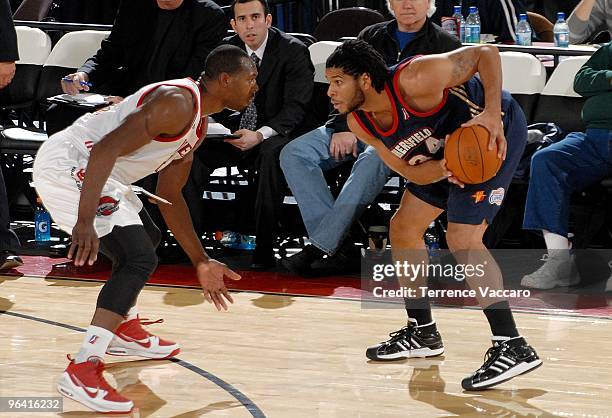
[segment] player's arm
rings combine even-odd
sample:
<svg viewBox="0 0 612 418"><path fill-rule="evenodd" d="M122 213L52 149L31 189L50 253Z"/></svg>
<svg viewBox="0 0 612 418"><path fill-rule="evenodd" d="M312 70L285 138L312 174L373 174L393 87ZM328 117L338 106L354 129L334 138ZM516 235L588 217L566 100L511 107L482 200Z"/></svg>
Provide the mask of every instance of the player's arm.
<svg viewBox="0 0 612 418"><path fill-rule="evenodd" d="M227 309L226 300L233 304L233 299L227 290L224 283L224 277L236 280L240 279L239 275L231 270L224 264L209 258L204 249L194 229L188 208L183 196L182 190L189 176L193 159L193 151L183 158L175 161L162 170L159 174L157 185L156 194L171 202L172 205L162 204L158 206L167 224L177 241L189 257L195 268L203 289L203 294L208 301L215 304L218 310Z"/></svg>
<svg viewBox="0 0 612 418"><path fill-rule="evenodd" d="M430 184L446 178L450 179L452 175L446 168L445 160L433 160L427 161L418 165L410 165L405 161L395 156L384 146L383 142L373 137L360 127L351 113L347 119L348 125L351 130L359 139L375 148L379 156L387 166L411 182L420 185Z"/></svg>
<svg viewBox="0 0 612 418"><path fill-rule="evenodd" d="M420 57L411 62L408 66L400 75L400 84L413 96L427 97L433 94L438 94L445 89L465 83L477 72L484 88L485 104L483 112L463 125L467 126L479 124L488 129L490 133L489 149L493 149L497 142L499 158L505 158L506 144L501 117L502 71L499 50L493 45L481 45L465 47L446 53Z"/></svg>
<svg viewBox="0 0 612 418"><path fill-rule="evenodd" d="M99 241L93 225L102 190L118 158L124 155L130 154L143 146L159 135L176 135L183 131L192 120L194 109L193 102L194 98L188 90L175 87L160 87L150 95L146 101L132 113L115 129L102 138L91 150L79 202L78 218L72 234L72 243L68 256L74 259L76 265L93 264L97 257Z"/></svg>

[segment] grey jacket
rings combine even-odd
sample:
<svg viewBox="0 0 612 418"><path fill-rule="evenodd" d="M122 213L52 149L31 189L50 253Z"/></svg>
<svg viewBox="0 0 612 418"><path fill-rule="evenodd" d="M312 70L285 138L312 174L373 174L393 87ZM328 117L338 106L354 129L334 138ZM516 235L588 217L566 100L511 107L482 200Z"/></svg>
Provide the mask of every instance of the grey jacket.
<svg viewBox="0 0 612 418"><path fill-rule="evenodd" d="M592 10L588 21L582 21L576 16L575 11L570 15L567 21L569 29L570 44L576 44L583 43L588 40L592 36L602 31L607 30L612 32L612 0L596 0Z"/></svg>

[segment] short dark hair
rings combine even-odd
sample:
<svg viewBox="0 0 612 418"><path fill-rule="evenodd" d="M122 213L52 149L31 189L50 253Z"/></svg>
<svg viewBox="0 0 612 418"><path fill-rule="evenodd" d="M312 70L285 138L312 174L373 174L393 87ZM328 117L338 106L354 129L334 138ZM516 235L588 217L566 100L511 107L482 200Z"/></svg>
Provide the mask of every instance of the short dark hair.
<svg viewBox="0 0 612 418"><path fill-rule="evenodd" d="M205 62L204 69L201 77L205 76L210 79L215 79L222 73L235 74L243 70L245 61L246 62L252 63L252 61L244 50L238 47L231 45L221 45L212 50L207 57Z"/></svg>
<svg viewBox="0 0 612 418"><path fill-rule="evenodd" d="M335 51L329 56L326 62L326 68L337 68L342 70L347 74L351 75L356 78L361 75L366 73L370 75L374 89L379 93L383 91L388 77L389 71L383 57L369 44L362 40L357 39L346 41L337 47Z"/></svg>
<svg viewBox="0 0 612 418"><path fill-rule="evenodd" d="M231 5L233 18L235 18L236 17L235 12L235 5L237 4L241 4L248 3L252 1L257 1L262 5L264 10L264 14L266 15L270 14L270 9L267 0L233 0Z"/></svg>

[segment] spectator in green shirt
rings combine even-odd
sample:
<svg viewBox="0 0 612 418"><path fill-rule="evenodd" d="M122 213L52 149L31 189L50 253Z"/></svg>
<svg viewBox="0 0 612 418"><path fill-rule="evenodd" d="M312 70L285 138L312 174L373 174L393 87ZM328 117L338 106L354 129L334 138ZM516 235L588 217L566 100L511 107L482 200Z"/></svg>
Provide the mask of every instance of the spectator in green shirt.
<svg viewBox="0 0 612 418"><path fill-rule="evenodd" d="M572 132L563 140L539 151L532 158L530 180L523 229L542 230L549 255L548 261L536 271L524 277L521 284L527 287L545 289L576 284L579 276L571 273L576 271L574 256L569 252L570 244L568 239L569 207L571 194L612 175L612 43L608 43L599 49L579 70L574 81L574 91L587 98L582 113L582 118L587 127L586 132ZM612 275L607 283L606 291L612 291Z"/></svg>

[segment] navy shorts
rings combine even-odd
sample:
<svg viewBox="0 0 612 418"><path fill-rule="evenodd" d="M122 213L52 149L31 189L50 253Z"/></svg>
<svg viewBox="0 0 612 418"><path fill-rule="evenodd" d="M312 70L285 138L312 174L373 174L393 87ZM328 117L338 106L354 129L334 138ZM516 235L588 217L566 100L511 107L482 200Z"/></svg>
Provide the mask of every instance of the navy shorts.
<svg viewBox="0 0 612 418"><path fill-rule="evenodd" d="M447 218L449 222L464 224L480 225L485 218L490 225L500 208L517 167L523 154L527 139L527 126L526 119L522 110L516 101L511 100L511 104L505 112L503 120L504 124L504 131L507 142L507 155L497 175L485 183L468 185L462 188L450 183L446 180L427 185L417 185L409 182L405 188L419 199L431 205L447 211Z"/></svg>

